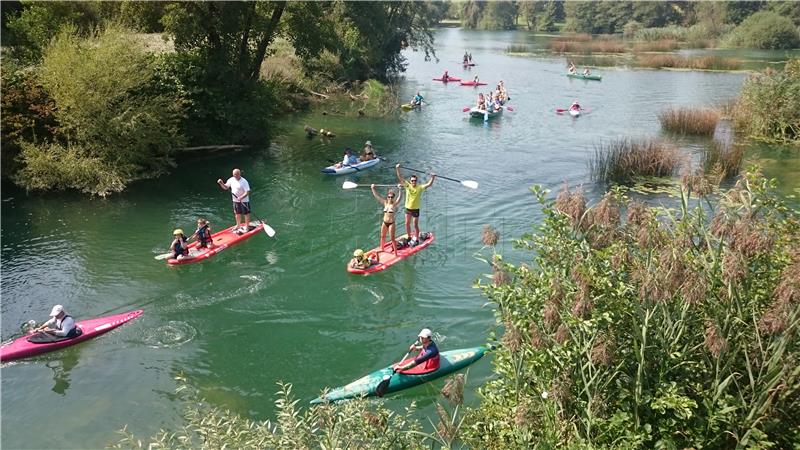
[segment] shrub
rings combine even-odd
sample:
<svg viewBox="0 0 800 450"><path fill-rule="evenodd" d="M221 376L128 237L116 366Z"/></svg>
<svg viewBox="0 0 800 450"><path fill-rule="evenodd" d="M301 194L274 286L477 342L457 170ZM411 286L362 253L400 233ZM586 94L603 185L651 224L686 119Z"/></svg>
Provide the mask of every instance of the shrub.
<svg viewBox="0 0 800 450"><path fill-rule="evenodd" d="M687 32L687 28L673 25L674 26L650 28L644 28L639 30L634 34L633 38L638 41L648 41L673 40L682 41L686 39Z"/></svg>
<svg viewBox="0 0 800 450"><path fill-rule="evenodd" d="M658 117L663 129L672 132L684 134L705 135L713 135L720 116L718 111L710 109L680 108L670 108L660 113Z"/></svg>
<svg viewBox="0 0 800 450"><path fill-rule="evenodd" d="M770 11L760 11L746 18L738 27L733 30L730 42L734 46L765 49L790 49L800 47L800 35L797 28L791 19L779 15Z"/></svg>
<svg viewBox="0 0 800 450"><path fill-rule="evenodd" d="M631 20L624 25L623 30L623 37L626 39L632 39L643 27L641 23L635 20Z"/></svg>
<svg viewBox="0 0 800 450"><path fill-rule="evenodd" d="M788 61L783 72L778 72L770 70L750 76L745 82L742 88L741 94L733 109L733 120L735 128L739 131L755 138L766 140L789 142L800 142L800 58Z"/></svg>
<svg viewBox="0 0 800 450"><path fill-rule="evenodd" d="M651 140L633 141L629 139L620 139L596 146L594 156L590 161L589 168L592 180L599 181L621 183L628 183L639 177L660 177L673 175L681 162L681 155L676 148L661 141Z"/></svg>
<svg viewBox="0 0 800 450"><path fill-rule="evenodd" d="M608 194L592 208L580 208L586 201L579 192L562 191L553 202L542 189L534 188L545 215L541 225L518 241L518 246L531 251L531 260L519 265L503 264L514 282L502 285L479 282L486 297L495 304L497 323L516 345L500 347L493 360L495 377L481 389L482 403L468 418L468 442L471 448L792 448L800 439L800 371L800 340L800 212L787 208L775 195L774 184L752 173L720 197L718 204L700 202L690 208L685 190L678 211L626 201L621 195Z"/></svg>
<svg viewBox="0 0 800 450"><path fill-rule="evenodd" d="M672 39L661 39L663 40L641 42L634 45L633 50L636 52L645 52L649 51L662 52L670 52L680 47L679 41Z"/></svg>

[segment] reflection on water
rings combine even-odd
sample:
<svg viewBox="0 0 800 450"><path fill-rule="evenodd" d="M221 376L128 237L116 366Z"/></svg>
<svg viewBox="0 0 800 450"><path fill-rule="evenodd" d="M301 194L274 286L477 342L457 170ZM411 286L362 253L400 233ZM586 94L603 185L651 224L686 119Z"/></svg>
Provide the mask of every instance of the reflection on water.
<svg viewBox="0 0 800 450"><path fill-rule="evenodd" d="M54 384L52 388L52 391L60 395L65 396L67 390L70 386L70 374L73 368L77 366L79 360L80 348L76 347L60 354L61 358L50 361L45 365L52 370Z"/></svg>

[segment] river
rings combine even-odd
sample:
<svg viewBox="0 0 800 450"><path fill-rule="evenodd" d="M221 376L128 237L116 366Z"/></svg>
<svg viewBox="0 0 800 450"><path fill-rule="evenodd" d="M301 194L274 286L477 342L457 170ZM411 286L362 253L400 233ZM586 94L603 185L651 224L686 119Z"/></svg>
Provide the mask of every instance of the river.
<svg viewBox="0 0 800 450"><path fill-rule="evenodd" d="M499 252L516 262L527 256L512 248L512 240L531 230L541 214L528 187L538 183L556 191L563 182L582 186L592 199L605 189L589 181L587 165L595 144L612 138L661 136L656 114L669 105L721 105L738 95L745 73L683 72L602 68L603 82L572 81L564 76L565 58L558 56L517 57L504 54L508 44L537 40L522 32L475 32L446 28L437 32L438 62L425 62L421 53L409 52L409 67L401 90L407 99L419 89L430 104L423 109L384 119L361 119L315 114L292 117L280 123L278 135L269 147L192 158L167 177L133 184L126 192L106 199L89 199L75 193L29 194L4 184L2 196L2 339L12 337L26 319L44 320L53 304L62 304L79 319L144 308L144 316L95 340L57 352L4 365L2 369L2 448L43 448L58 443L69 448L99 448L116 439L115 431L125 425L142 436L181 423L182 404L173 394L180 374L210 402L255 419L273 418L276 381L292 382L296 397L309 401L324 387L342 385L401 356L422 326L432 328L441 350L480 345L495 328L493 312L473 283L490 270L475 254L491 255L480 242L482 228L489 223L500 231ZM438 236L431 247L379 274L365 277L347 275L345 265L354 249L376 245L381 208L366 189L342 190L345 179L362 184L395 182L393 162L481 184L477 192L440 178L424 196L421 225ZM166 250L174 228L192 229L198 215L208 218L216 230L231 225L230 198L214 181L226 177L238 166L251 184L253 209L277 230L273 239L261 233L205 262L172 268L152 257ZM446 69L453 75L506 83L514 110L486 123L465 117L462 109L475 103L476 89L431 81ZM386 160L376 167L349 177L332 177L319 173L327 158L338 159L345 145L359 150L368 139ZM798 153L764 145L752 149L749 158L763 162L767 175L780 177L785 193L797 192ZM441 382L407 390L387 400L392 408L416 399L424 414L431 415ZM475 388L491 377L491 356L470 367L466 403L477 404ZM566 107L574 98L593 111L576 119L555 114L553 109ZM335 140L306 139L303 124L336 131ZM688 154L696 154L707 140L677 139ZM466 72L459 63L465 49L471 51L477 65Z"/></svg>

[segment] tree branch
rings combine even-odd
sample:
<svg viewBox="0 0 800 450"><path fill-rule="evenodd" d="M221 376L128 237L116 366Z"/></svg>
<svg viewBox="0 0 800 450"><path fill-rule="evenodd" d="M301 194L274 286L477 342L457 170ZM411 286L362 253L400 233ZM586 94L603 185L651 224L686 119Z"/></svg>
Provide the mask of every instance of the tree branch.
<svg viewBox="0 0 800 450"><path fill-rule="evenodd" d="M271 19L257 47L249 74L248 81L252 82L258 79L261 63L263 62L267 49L273 38L281 19L283 13L286 7L286 2L277 2L273 10Z"/></svg>

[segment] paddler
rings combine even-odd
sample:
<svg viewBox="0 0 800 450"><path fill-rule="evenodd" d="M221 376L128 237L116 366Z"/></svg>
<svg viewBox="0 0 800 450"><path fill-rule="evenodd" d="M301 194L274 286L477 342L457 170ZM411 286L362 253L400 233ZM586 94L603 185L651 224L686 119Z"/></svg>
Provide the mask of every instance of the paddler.
<svg viewBox="0 0 800 450"><path fill-rule="evenodd" d="M570 62L569 68L568 69L568 73L572 74L576 74L577 72L576 66L575 66L574 62Z"/></svg>
<svg viewBox="0 0 800 450"><path fill-rule="evenodd" d="M411 103L412 107L419 106L421 106L422 102L424 102L424 98L423 97L418 90L416 94L412 99L410 103Z"/></svg>
<svg viewBox="0 0 800 450"><path fill-rule="evenodd" d="M62 305L55 305L52 309L50 315L50 319L32 331L33 332L44 332L58 337L73 338L81 335L80 328L77 327L73 318L65 312Z"/></svg>
<svg viewBox="0 0 800 450"><path fill-rule="evenodd" d="M353 165L358 163L358 156L354 155L352 150L350 147L346 147L343 158L341 162L335 164L334 168L340 168L344 166L348 166Z"/></svg>
<svg viewBox="0 0 800 450"><path fill-rule="evenodd" d="M426 184L418 185L418 177L415 175L410 176L408 180L403 177L400 171L400 164L396 164L396 175L400 184L404 187L406 196L405 203L405 220L406 234L409 238L409 245L413 246L419 243L419 235L420 233L418 224L420 211L422 193L433 184L436 177L436 173L431 173L431 178ZM415 232L412 236L411 232L411 227L412 217Z"/></svg>
<svg viewBox="0 0 800 450"><path fill-rule="evenodd" d="M363 161L367 161L375 159L375 156L373 148L371 141L367 140L365 144L362 155L360 156L360 160Z"/></svg>
<svg viewBox="0 0 800 450"><path fill-rule="evenodd" d="M424 327L418 335L419 340L409 347L409 351L420 350L419 355L412 361L401 366L396 367L397 372L407 370L420 364L424 363L423 372L427 373L438 369L440 365L440 360L439 351L435 343L432 339L432 333L430 329Z"/></svg>
<svg viewBox="0 0 800 450"><path fill-rule="evenodd" d="M397 254L397 245L395 237L396 224L395 226L397 206L401 200L402 194L395 194L395 191L391 189L388 190L386 198L381 197L375 190L375 184L371 184L371 190L374 197L377 201L383 205L383 217L380 232L380 244L379 248L383 251L387 233L391 240L392 253ZM398 184L398 188L402 187Z"/></svg>
<svg viewBox="0 0 800 450"><path fill-rule="evenodd" d="M581 109L578 100L575 100L572 104L569 109L572 110L580 111Z"/></svg>
<svg viewBox="0 0 800 450"><path fill-rule="evenodd" d="M199 218L197 221L197 228L193 235L188 238L187 242L193 238L197 239L198 244L198 248L214 248L213 240L211 236L211 230L210 223L204 218Z"/></svg>
<svg viewBox="0 0 800 450"><path fill-rule="evenodd" d="M590 75L590 71L588 67L585 67L584 71L583 72L583 76L588 76Z"/></svg>
<svg viewBox="0 0 800 450"><path fill-rule="evenodd" d="M187 240L182 229L175 229L173 233L174 238L170 246L171 258L176 259L182 259L189 255L189 252Z"/></svg>
<svg viewBox="0 0 800 450"><path fill-rule="evenodd" d="M445 71L441 78L443 82L444 81L448 81L450 77L448 71L449 70L445 70Z"/></svg>
<svg viewBox="0 0 800 450"><path fill-rule="evenodd" d="M218 184L222 189L231 191L233 203L233 207L236 223L236 227L235 231L238 233L246 232L255 227L250 227L250 204L249 200L250 186L246 179L242 177L240 169L236 168L232 170L232 176L225 182L221 179L216 180ZM241 219L242 214L245 216L245 220L242 224Z"/></svg>
<svg viewBox="0 0 800 450"><path fill-rule="evenodd" d="M356 249L353 254L353 257L350 262L350 267L357 269L366 270L374 264L379 262L379 258L377 254L371 252L367 254L361 249Z"/></svg>

